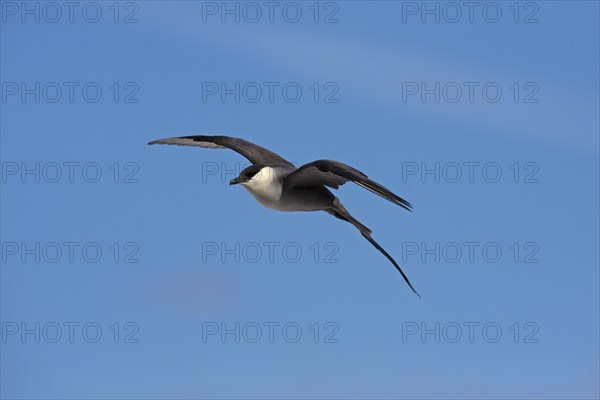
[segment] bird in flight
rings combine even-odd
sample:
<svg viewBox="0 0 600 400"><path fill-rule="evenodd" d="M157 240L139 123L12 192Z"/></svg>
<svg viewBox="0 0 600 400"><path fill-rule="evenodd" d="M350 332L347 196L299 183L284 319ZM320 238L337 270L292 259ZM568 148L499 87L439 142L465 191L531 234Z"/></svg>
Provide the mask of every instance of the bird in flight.
<svg viewBox="0 0 600 400"><path fill-rule="evenodd" d="M201 147L206 148L228 148L240 154L253 164L241 171L240 175L230 181L230 185L241 184L260 203L267 208L280 211L324 211L355 226L365 238L395 266L414 293L420 296L395 260L371 237L372 231L354 218L328 188L338 189L342 185L350 181L411 212L412 205L383 186L369 179L367 175L341 162L330 160L320 160L309 163L297 168L291 163L273 152L243 139L225 136L186 136L150 141L149 145L160 144Z"/></svg>

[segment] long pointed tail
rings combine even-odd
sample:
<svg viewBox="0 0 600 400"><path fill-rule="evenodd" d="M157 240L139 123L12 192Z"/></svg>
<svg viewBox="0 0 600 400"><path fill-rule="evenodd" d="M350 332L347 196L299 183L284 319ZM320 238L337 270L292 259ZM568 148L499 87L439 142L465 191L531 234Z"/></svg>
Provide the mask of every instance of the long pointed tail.
<svg viewBox="0 0 600 400"><path fill-rule="evenodd" d="M364 237L390 261L400 273L406 282L415 294L421 298L420 294L415 289L404 272L394 259L371 237L372 231L349 214L349 213L342 205L337 198L333 202L334 207L327 211L331 214L340 219L347 221L356 227Z"/></svg>
<svg viewBox="0 0 600 400"><path fill-rule="evenodd" d="M361 231L361 234L376 248L391 262L400 273L406 282L415 294L421 298L420 294L416 291L406 275L401 268L396 262L369 234L367 234Z"/></svg>

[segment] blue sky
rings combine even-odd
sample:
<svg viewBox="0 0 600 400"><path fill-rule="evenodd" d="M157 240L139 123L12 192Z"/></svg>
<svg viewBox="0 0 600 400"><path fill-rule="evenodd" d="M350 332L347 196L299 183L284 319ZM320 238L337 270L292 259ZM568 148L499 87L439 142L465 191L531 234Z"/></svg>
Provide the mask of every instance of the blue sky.
<svg viewBox="0 0 600 400"><path fill-rule="evenodd" d="M1 1L1 50L1 315L0 396L10 398L596 398L600 397L599 298L599 7L593 1L479 2L471 12L463 3L423 2L275 2L272 11L262 3L178 1L80 2L70 12L63 4ZM335 193L355 217L373 230L375 239L400 263L423 298L414 295L391 265L350 226L324 213L279 213L262 208L241 188L227 183L248 162L232 151L146 146L151 139L192 134L220 134L242 137L273 150L298 165L322 158L339 160L360 169L414 204L412 214L349 183ZM240 17L224 12L237 6Z"/></svg>

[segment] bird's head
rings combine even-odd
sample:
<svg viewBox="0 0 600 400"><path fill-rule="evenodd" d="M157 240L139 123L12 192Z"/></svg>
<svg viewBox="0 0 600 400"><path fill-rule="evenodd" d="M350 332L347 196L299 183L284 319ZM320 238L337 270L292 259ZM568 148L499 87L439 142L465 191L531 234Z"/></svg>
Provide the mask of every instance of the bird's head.
<svg viewBox="0 0 600 400"><path fill-rule="evenodd" d="M240 184L247 185L251 184L255 181L259 180L262 172L262 166L258 165L252 165L242 170L239 176L235 178L230 181L230 185Z"/></svg>

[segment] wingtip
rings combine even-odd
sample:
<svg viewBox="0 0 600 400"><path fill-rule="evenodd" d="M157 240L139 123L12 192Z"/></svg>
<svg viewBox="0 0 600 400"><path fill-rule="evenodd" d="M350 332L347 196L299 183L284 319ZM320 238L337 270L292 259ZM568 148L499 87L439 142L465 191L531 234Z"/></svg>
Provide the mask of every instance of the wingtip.
<svg viewBox="0 0 600 400"><path fill-rule="evenodd" d="M413 206L409 203L404 204L406 203L397 202L399 203L395 203L404 209L410 212L413 212Z"/></svg>
<svg viewBox="0 0 600 400"><path fill-rule="evenodd" d="M153 140L147 143L147 145L164 144L173 144L172 141L172 140L177 139L181 139L184 137L173 137L169 138L164 138Z"/></svg>
<svg viewBox="0 0 600 400"><path fill-rule="evenodd" d="M393 202L406 210L412 212L413 210L413 205L409 202L401 197L394 195L394 199Z"/></svg>
<svg viewBox="0 0 600 400"><path fill-rule="evenodd" d="M161 139L153 140L147 143L147 145L164 144L174 144L169 142L171 139L175 139L177 138L167 138L165 139Z"/></svg>

